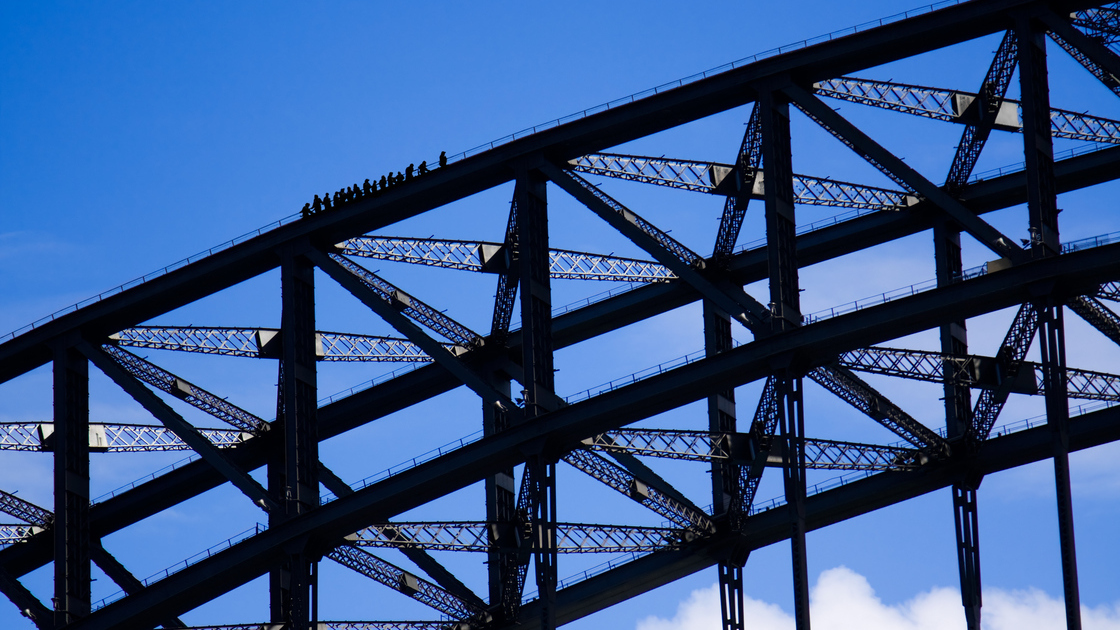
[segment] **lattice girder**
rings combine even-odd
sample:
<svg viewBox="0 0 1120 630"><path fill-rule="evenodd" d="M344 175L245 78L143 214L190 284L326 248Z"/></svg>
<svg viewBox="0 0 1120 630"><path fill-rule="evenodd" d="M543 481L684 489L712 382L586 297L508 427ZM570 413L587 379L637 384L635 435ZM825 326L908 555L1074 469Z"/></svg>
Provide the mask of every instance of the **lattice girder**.
<svg viewBox="0 0 1120 630"><path fill-rule="evenodd" d="M42 531L43 527L29 524L0 524L0 547L3 547L24 542L32 536Z"/></svg>
<svg viewBox="0 0 1120 630"><path fill-rule="evenodd" d="M838 358L839 363L854 370L931 382L943 382L942 366L953 367L952 379L959 384L988 389L999 387L1006 375L1002 375L996 358L972 355L966 356L945 355L939 352L870 347L844 353ZM1120 376L1111 374L1066 367L1069 398L1120 402ZM1025 361L1020 363L1012 392L1045 395L1041 364Z"/></svg>
<svg viewBox="0 0 1120 630"><path fill-rule="evenodd" d="M718 195L730 195L727 184L738 172L734 165L709 162L690 161L617 154L590 154L568 162L574 171ZM825 178L795 174L793 179L795 203L814 206L851 208L873 210L900 210L916 204L919 199L911 193ZM763 174L758 172L749 195L753 198L762 199L765 189ZM676 180L671 176L679 171L678 164L689 164L691 169L704 169L708 174L707 178L696 178L693 171L685 171ZM646 176L642 167L647 167L657 174ZM684 173L693 173L687 177Z"/></svg>
<svg viewBox="0 0 1120 630"><path fill-rule="evenodd" d="M164 426L132 424L90 424L90 451L99 452L155 452L186 451L191 449L171 431ZM50 439L53 429L52 423L0 423L0 450L37 451L52 451ZM253 434L235 429L221 429L197 428L198 432L219 449L233 448L250 438Z"/></svg>
<svg viewBox="0 0 1120 630"><path fill-rule="evenodd" d="M259 358L277 358L279 354L279 330L273 329L202 327L139 326L123 330L110 337L117 346ZM373 335L321 331L316 333L316 358L322 361L349 362L428 362L432 359L413 343L405 339Z"/></svg>
<svg viewBox="0 0 1120 630"><path fill-rule="evenodd" d="M0 512L6 514L26 523L43 527L49 526L54 520L53 514L47 510L4 491L0 490Z"/></svg>
<svg viewBox="0 0 1120 630"><path fill-rule="evenodd" d="M342 254L368 258L477 272L500 273L507 271L505 245L500 243L372 236L362 236L337 244ZM671 271L656 262L568 250L551 249L549 253L550 277L558 279L611 281L646 283L666 282L675 278Z"/></svg>
<svg viewBox="0 0 1120 630"><path fill-rule="evenodd" d="M488 536L491 530L500 526L496 523L478 522L394 522L371 525L348 538L351 544L362 547L379 548L424 549L432 551L453 551L486 552L493 548ZM672 547L695 538L695 533L680 528L557 523L558 553L644 553ZM527 530L517 539L526 540L532 535ZM497 536L499 543L503 537Z"/></svg>
<svg viewBox="0 0 1120 630"><path fill-rule="evenodd" d="M921 86L849 77L841 77L814 84L815 94L949 122L970 123L979 118L971 107L979 98L977 94ZM1109 144L1120 144L1120 121L1053 108L1050 115L1052 136L1056 137ZM1002 99L993 127L1005 131L1022 132L1022 118L1019 100Z"/></svg>
<svg viewBox="0 0 1120 630"><path fill-rule="evenodd" d="M718 434L705 431L658 429L624 429L594 436L583 441L586 448L606 452L623 452L635 455L703 462L726 459L733 460L740 465L750 465L762 449L757 439L749 434ZM919 451L910 448L807 438L805 442L807 468L825 470L898 470L914 468L919 464ZM766 460L769 465L782 465L781 454L772 454Z"/></svg>
<svg viewBox="0 0 1120 630"><path fill-rule="evenodd" d="M439 587L359 548L343 545L328 553L326 557L406 595L454 619L467 619L486 614L481 609Z"/></svg>
<svg viewBox="0 0 1120 630"><path fill-rule="evenodd" d="M243 431L255 434L259 434L268 430L268 423L259 417L228 402L223 398L217 396L129 352L110 344L104 344L101 350L134 377L178 398Z"/></svg>
<svg viewBox="0 0 1120 630"><path fill-rule="evenodd" d="M708 515L680 502L664 493L637 480L626 470L593 453L577 450L565 456L563 461L593 477L619 492L633 498L682 528L701 533L710 533L715 531L715 527Z"/></svg>
<svg viewBox="0 0 1120 630"><path fill-rule="evenodd" d="M408 318L440 335L464 351L474 349L481 346L483 342L482 337L445 315L440 311L403 291L370 271L339 254L331 253L330 258L357 277L363 285L378 295L382 300L398 309Z"/></svg>

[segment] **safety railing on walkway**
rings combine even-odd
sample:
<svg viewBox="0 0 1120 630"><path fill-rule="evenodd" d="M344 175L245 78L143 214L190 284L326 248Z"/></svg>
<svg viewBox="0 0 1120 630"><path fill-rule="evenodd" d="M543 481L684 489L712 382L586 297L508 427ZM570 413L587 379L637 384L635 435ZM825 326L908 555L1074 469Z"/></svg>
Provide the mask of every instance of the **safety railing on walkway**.
<svg viewBox="0 0 1120 630"><path fill-rule="evenodd" d="M257 522L254 526L227 539L211 547L146 578L140 581L144 586L148 586L155 582L168 577L190 566L215 554L230 548L239 543L266 530L267 526ZM91 610L96 610L124 597L127 593L122 590L95 602L91 605Z"/></svg>
<svg viewBox="0 0 1120 630"><path fill-rule="evenodd" d="M868 307L882 304L905 297L909 297L938 287L936 280L930 279L925 281L878 294L805 315L802 318L802 322L807 325L838 316L861 310ZM957 281L969 280L987 274L987 265L981 265L964 271Z"/></svg>
<svg viewBox="0 0 1120 630"><path fill-rule="evenodd" d="M483 430L479 431L431 450L386 469L380 472L360 480L350 486L355 492L375 483L382 481L402 472L408 470L477 441L483 437ZM320 499L320 503L325 504L338 499L337 495L330 493L324 493Z"/></svg>
<svg viewBox="0 0 1120 630"><path fill-rule="evenodd" d="M970 180L970 184L992 178L1024 171L1026 167L1025 162L1019 162L998 167L974 174ZM1100 143L1090 143L1062 151L1054 153L1054 162L1095 152L1106 149L1112 148L1116 145Z"/></svg>
<svg viewBox="0 0 1120 630"><path fill-rule="evenodd" d="M90 505L101 503L127 491L135 488L142 484L155 479L161 476L195 461L201 458L196 454L192 454L187 457L136 480L99 496L92 501Z"/></svg>

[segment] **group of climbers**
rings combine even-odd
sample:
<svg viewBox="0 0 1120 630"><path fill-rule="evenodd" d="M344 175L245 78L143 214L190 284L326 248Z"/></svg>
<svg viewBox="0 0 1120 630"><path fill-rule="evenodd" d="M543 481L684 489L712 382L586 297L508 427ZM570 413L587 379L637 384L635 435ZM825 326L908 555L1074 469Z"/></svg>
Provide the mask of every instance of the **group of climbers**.
<svg viewBox="0 0 1120 630"><path fill-rule="evenodd" d="M334 193L333 200L331 194L327 193L321 198L316 194L312 202L305 204L301 210L301 217L306 218L319 213L337 209L353 201L369 196L379 194L388 189L430 172L426 161L422 161L417 168L414 164L408 164L403 173L399 171L395 174L391 172L377 180L372 181L367 178L362 185L355 184ZM441 152L439 159L439 166L444 167L447 163L446 152Z"/></svg>

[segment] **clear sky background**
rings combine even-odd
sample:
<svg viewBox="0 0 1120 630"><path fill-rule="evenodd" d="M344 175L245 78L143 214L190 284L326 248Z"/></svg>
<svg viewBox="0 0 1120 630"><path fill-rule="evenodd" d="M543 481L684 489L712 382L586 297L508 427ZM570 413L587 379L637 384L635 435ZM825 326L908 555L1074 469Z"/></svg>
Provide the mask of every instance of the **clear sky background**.
<svg viewBox="0 0 1120 630"><path fill-rule="evenodd" d="M0 334L18 328L59 309L296 212L312 196L466 149L519 130L753 54L911 8L894 2L797 0L780 3L307 3L0 3ZM808 542L816 627L962 628L950 495L945 490L810 534ZM1051 464L1045 462L988 477L979 491L985 620L997 629L1061 620L1061 580ZM1120 550L1114 527L1120 516L1120 449L1113 445L1071 455L1082 599L1096 628L1120 628ZM481 428L478 398L462 388L322 444L323 461L350 483ZM228 485L108 537L104 545L139 577L146 577L267 519ZM557 391L566 395L703 348L699 308L695 304L557 353ZM812 312L934 277L931 236L921 234L802 271L803 311ZM574 624L574 628L717 628L713 568ZM275 416L274 362L175 355L152 351L149 359L267 419ZM947 173L961 127L838 103L847 116L937 183ZM606 181L603 188L704 256L710 254L723 204L719 198ZM488 332L494 277L384 264L369 267L479 332ZM330 562L323 562L323 619L432 619L434 612ZM155 320L176 325L278 326L279 274L271 273ZM386 230L390 235L501 240L513 187L506 185ZM996 36L860 74L875 78L976 91L1000 39ZM617 148L623 152L732 162L750 106ZM793 627L788 543L754 551L745 570L757 628ZM560 469L560 520L657 525L660 518L567 468ZM552 246L644 258L642 253L553 186L549 190ZM794 171L883 186L891 183L794 113ZM1051 43L1052 105L1120 119L1120 102ZM814 386L807 385L808 434L839 439L892 442L893 435ZM1120 231L1116 183L1061 197L1063 240ZM50 371L43 368L0 386L0 422L40 422L50 420ZM394 334L320 272L317 319L321 330ZM50 455L0 452L0 488L50 508ZM183 459L185 453L92 455L94 497ZM182 617L190 624L265 621L266 585L259 579ZM1116 373L1120 351L1070 314L1069 364ZM939 386L868 379L912 414L935 428L943 423ZM93 369L92 421L153 423L143 410ZM473 487L402 516L402 520L482 520L482 490ZM320 365L319 392L325 397L388 372L393 365ZM705 466L653 461L652 466L702 506L711 502ZM969 322L973 352L993 355L1014 312L1004 311ZM976 172L1022 161L1020 136L996 132ZM440 554L477 593L486 593L482 557ZM682 428L706 428L703 405L690 405L642 424ZM614 287L609 285L554 281L558 306ZM1019 206L987 217L1014 239L1026 237L1026 212ZM999 424L1040 415L1042 400L1016 397L1007 405ZM738 389L739 418L750 419L761 387L757 382ZM22 579L45 602L51 597L50 567ZM564 556L559 567L562 579L607 560ZM739 243L762 237L761 204L754 203ZM12 605L0 603L0 628L31 628ZM925 333L884 345L935 349L936 336ZM826 208L798 208L800 225L837 214ZM967 241L965 267L988 261L991 253ZM781 495L780 482L768 477L759 492L760 501ZM95 600L118 590L96 570ZM206 416L182 407L192 423L215 426ZM387 552L384 558L407 567L407 559ZM765 303L764 285L747 288ZM1081 146L1059 141L1058 151Z"/></svg>

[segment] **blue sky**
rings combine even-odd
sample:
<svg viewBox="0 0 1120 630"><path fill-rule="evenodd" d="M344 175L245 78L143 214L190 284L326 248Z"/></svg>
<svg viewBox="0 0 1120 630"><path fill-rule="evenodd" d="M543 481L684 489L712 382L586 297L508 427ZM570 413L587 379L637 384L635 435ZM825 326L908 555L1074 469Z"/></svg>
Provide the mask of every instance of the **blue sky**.
<svg viewBox="0 0 1120 630"><path fill-rule="evenodd" d="M893 2L805 2L713 6L664 2L474 3L50 3L0 4L0 333L296 212L310 197L447 153L454 154L515 131L769 49L912 8ZM957 584L950 498L946 490L809 535L809 568L814 579L841 566L864 578L887 607ZM1051 467L1045 462L987 478L980 492L984 584L1009 593L1032 588L1052 599L1061 595ZM480 428L479 398L461 388L322 445L323 460L351 483ZM104 545L143 578L266 519L228 485L107 538ZM702 348L699 308L694 305L557 353L557 388L566 395ZM1120 548L1109 528L1120 516L1120 451L1113 444L1072 456L1083 604L1115 607ZM934 277L930 235L921 235L801 271L804 311L810 312ZM840 111L935 182L943 179L961 131L957 126L843 105ZM716 198L605 181L603 188L701 254L710 253L723 202ZM274 363L151 352L148 358L266 418L274 416ZM494 278L441 270L403 268L388 263L371 268L479 332L488 331ZM155 320L166 324L276 326L279 322L278 275L271 273ZM501 240L512 187L506 185L398 225L389 235ZM625 152L732 162L750 109L740 108L618 148ZM323 619L435 618L427 609L330 563L324 563ZM863 76L975 91L987 68L999 36L865 72ZM641 257L641 252L553 186L549 191L552 246ZM794 171L885 186L890 182L794 114ZM658 518L565 469L560 474L560 520L657 524ZM682 602L717 579L712 569L573 625L577 628L631 627L650 614L671 620ZM1120 119L1120 102L1051 44L1052 105ZM1063 234L1068 240L1119 230L1115 183L1061 197ZM818 389L807 392L809 434L837 439L894 441L889 433ZM746 565L750 597L792 611L788 545L757 550ZM0 386L0 422L38 422L50 418L50 370L41 369ZM394 332L319 273L319 329L378 334ZM0 488L50 507L49 455L0 452ZM183 458L182 454L93 455L93 494L97 496ZM265 620L265 587L258 581L183 617L193 624ZM151 422L142 409L94 370L90 414L95 422ZM1120 352L1070 315L1070 365L1115 372ZM915 416L936 427L941 413L938 387L869 379ZM413 519L482 519L481 491L473 487L406 516ZM392 367L321 365L319 394L327 396L387 372ZM650 463L702 506L711 501L703 467ZM1001 312L969 322L974 351L993 354L1013 313ZM997 133L976 171L1021 161L1021 137ZM689 405L645 424L684 428L706 427L702 405ZM478 592L486 592L481 557L444 558ZM1012 237L1026 237L1026 211L1015 207L987 217ZM555 281L557 306L612 287ZM1041 400L1011 401L1000 423L1042 414ZM50 567L23 578L27 587L49 602ZM740 418L750 418L760 387L756 382L738 389ZM753 204L740 243L762 237L761 204ZM11 605L0 605L0 627L31 627ZM885 345L933 349L937 339L927 332ZM563 557L561 578L605 561ZM966 267L989 260L989 252L966 241ZM798 208L800 224L835 214L823 208ZM758 498L780 496L780 483L767 479ZM100 575L94 599L117 590ZM183 415L202 426L211 421L187 408Z"/></svg>

